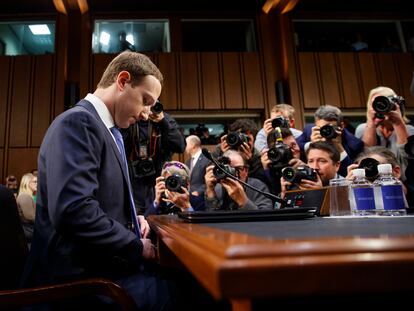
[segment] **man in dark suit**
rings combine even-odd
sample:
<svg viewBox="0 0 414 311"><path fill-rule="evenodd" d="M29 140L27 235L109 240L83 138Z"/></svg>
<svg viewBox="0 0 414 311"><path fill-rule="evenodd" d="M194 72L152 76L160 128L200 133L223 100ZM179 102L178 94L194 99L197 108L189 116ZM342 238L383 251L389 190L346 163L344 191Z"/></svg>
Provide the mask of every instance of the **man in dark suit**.
<svg viewBox="0 0 414 311"><path fill-rule="evenodd" d="M205 210L204 195L206 187L205 181L204 177L205 177L207 167L210 165L210 161L202 154L201 147L201 141L199 137L195 135L191 135L186 138L187 145L185 151L190 157L185 163L190 169L190 200L195 211L196 210Z"/></svg>
<svg viewBox="0 0 414 311"><path fill-rule="evenodd" d="M148 270L146 264L155 258L154 246L148 237L149 225L143 217L134 215L125 157L116 141L118 128L126 128L140 119L147 119L150 108L157 100L161 92L162 74L147 56L133 52L123 52L113 59L106 69L94 93L88 95L73 108L63 113L54 120L47 132L40 148L38 160L39 179L36 214L35 229L31 250L22 281L22 286L35 286L41 284L51 284L90 277L108 277L125 288L135 300L140 310L164 310L171 306L171 296L168 282L158 277Z"/></svg>
<svg viewBox="0 0 414 311"><path fill-rule="evenodd" d="M342 176L347 176L347 168L355 160L359 153L363 151L364 145L363 141L357 138L345 128L342 119L342 114L340 109L334 106L328 105L323 105L317 109L314 115L315 123L306 125L302 134L296 140L302 152L303 153L307 152L307 148L311 142L324 141L334 145L340 154L340 167L338 173ZM306 162L306 158L302 160Z"/></svg>

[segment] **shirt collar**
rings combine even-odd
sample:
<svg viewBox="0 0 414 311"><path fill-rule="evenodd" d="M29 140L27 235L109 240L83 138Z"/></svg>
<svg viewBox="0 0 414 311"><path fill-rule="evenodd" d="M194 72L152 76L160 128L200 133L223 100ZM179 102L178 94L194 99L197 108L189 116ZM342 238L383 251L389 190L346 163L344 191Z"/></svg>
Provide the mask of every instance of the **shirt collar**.
<svg viewBox="0 0 414 311"><path fill-rule="evenodd" d="M99 116L107 128L109 129L115 125L113 118L109 111L107 107L101 99L95 95L94 94L88 93L86 97L85 96L85 100L89 101L94 107L96 110Z"/></svg>
<svg viewBox="0 0 414 311"><path fill-rule="evenodd" d="M197 161L200 156L202 152L201 149L198 151L192 156L194 163Z"/></svg>

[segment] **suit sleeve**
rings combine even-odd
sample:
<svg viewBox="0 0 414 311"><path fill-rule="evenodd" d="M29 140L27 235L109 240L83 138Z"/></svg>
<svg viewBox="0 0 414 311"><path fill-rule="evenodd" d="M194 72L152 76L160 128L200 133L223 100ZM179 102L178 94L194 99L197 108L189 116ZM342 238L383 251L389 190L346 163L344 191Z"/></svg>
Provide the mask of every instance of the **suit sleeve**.
<svg viewBox="0 0 414 311"><path fill-rule="evenodd" d="M40 156L39 160L45 163L46 171L47 203L50 220L54 229L63 236L69 236L87 245L100 247L112 252L128 252L128 256L135 259L141 257L142 247L142 242L137 240L136 236L122 224L104 212L97 197L100 185L99 180L99 175L103 174L102 163L107 156L108 148L102 128L98 126L97 121L93 116L83 113L75 113L67 116L51 132L46 149ZM113 194L123 200L125 188L123 186L121 170L112 169L111 173L113 186ZM119 208L123 208L120 204Z"/></svg>

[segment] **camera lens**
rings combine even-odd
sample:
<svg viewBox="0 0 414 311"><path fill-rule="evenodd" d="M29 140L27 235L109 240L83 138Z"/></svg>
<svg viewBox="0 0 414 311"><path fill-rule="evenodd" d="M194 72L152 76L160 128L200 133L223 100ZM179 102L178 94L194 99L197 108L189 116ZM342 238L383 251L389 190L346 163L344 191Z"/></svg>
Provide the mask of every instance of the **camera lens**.
<svg viewBox="0 0 414 311"><path fill-rule="evenodd" d="M165 182L166 188L171 191L174 192L182 192L182 191L181 187L184 186L184 182L183 178L179 175L178 174L174 174L170 176L165 180Z"/></svg>
<svg viewBox="0 0 414 311"><path fill-rule="evenodd" d="M163 110L163 104L159 101L158 101L150 108L152 113L156 114L160 114Z"/></svg>
<svg viewBox="0 0 414 311"><path fill-rule="evenodd" d="M279 116L272 120L272 127L274 128L278 127L283 128L289 128L289 125L287 121L284 117Z"/></svg>
<svg viewBox="0 0 414 311"><path fill-rule="evenodd" d="M337 137L337 134L333 125L328 124L323 126L320 129L320 135L325 138L328 139L332 139Z"/></svg>
<svg viewBox="0 0 414 311"><path fill-rule="evenodd" d="M279 164L283 166L288 164L288 163L293 157L292 151L290 149L286 144L278 144L273 147L269 149L267 154L269 159L270 160L274 163L275 163Z"/></svg>
<svg viewBox="0 0 414 311"><path fill-rule="evenodd" d="M388 97L384 96L377 96L374 100L372 106L375 111L379 113L388 113L393 110L395 109L395 103L391 101Z"/></svg>
<svg viewBox="0 0 414 311"><path fill-rule="evenodd" d="M233 149L237 149L240 146L245 142L247 143L249 141L249 137L246 134L238 132L232 132L227 135L226 140L227 144Z"/></svg>
<svg viewBox="0 0 414 311"><path fill-rule="evenodd" d="M380 164L376 159L370 158L366 158L361 160L359 165L358 168L362 168L365 169L365 174L367 179L372 180L376 179L376 178L378 175L378 170L377 166Z"/></svg>

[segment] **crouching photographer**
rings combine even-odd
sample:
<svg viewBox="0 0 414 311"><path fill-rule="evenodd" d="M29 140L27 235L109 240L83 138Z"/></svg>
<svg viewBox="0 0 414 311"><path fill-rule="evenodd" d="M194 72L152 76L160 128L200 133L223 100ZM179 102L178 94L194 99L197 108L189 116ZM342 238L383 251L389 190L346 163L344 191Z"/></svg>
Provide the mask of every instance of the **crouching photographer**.
<svg viewBox="0 0 414 311"><path fill-rule="evenodd" d="M300 159L300 150L292 132L287 128L278 128L269 133L267 140L267 145L271 147L263 149L261 156L261 160L267 181L267 185L272 193L278 196L281 190L280 179L282 175L282 170L287 166L295 168L305 164Z"/></svg>
<svg viewBox="0 0 414 311"><path fill-rule="evenodd" d="M244 159L238 151L230 149L223 154L219 161L220 167L212 165L207 168L205 178L206 185L205 200L205 204L206 210L213 210L262 209L272 209L273 205L272 200L253 190L251 188L245 187L239 182L227 176L227 174L233 175L242 181L264 192L268 192L268 187L261 181L254 178L248 177L249 168ZM224 169L227 173L223 172Z"/></svg>
<svg viewBox="0 0 414 311"><path fill-rule="evenodd" d="M319 189L323 187L328 186L331 179L344 177L338 175L338 171L340 166L340 155L337 149L334 145L327 142L318 141L310 144L307 153L307 166L300 166L295 170L288 169L283 171L283 175L280 181L282 190L281 195L282 199L285 195L287 190L295 189Z"/></svg>
<svg viewBox="0 0 414 311"><path fill-rule="evenodd" d="M145 216L152 214L169 214L187 210L193 210L190 201L190 195L188 190L189 184L189 168L183 163L176 161L165 162L160 176L156 178L155 191L155 198L152 207L146 211Z"/></svg>

